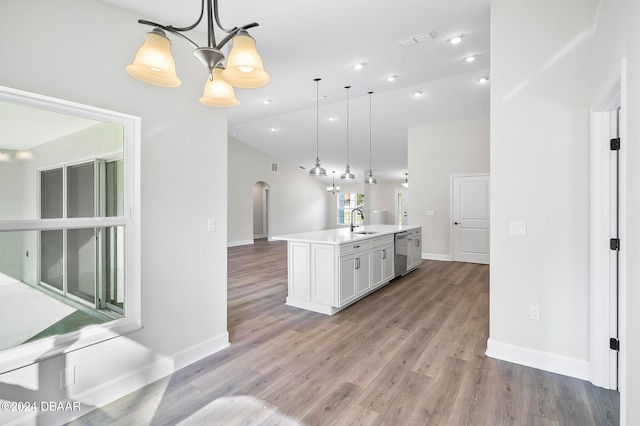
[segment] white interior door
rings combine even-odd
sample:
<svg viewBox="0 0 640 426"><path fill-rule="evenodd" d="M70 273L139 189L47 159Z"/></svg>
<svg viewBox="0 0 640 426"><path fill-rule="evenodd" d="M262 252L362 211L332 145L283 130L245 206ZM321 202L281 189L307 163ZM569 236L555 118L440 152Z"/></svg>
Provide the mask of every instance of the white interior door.
<svg viewBox="0 0 640 426"><path fill-rule="evenodd" d="M474 175L472 176L452 176L452 244L453 260L457 261L489 264L489 175Z"/></svg>

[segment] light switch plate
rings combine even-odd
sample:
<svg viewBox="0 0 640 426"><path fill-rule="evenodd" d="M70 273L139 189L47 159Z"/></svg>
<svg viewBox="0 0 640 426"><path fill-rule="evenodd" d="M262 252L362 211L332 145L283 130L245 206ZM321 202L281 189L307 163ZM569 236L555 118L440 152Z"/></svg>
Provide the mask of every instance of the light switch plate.
<svg viewBox="0 0 640 426"><path fill-rule="evenodd" d="M526 222L517 222L513 221L511 222L510 223L510 234L513 235L526 235Z"/></svg>
<svg viewBox="0 0 640 426"><path fill-rule="evenodd" d="M216 222L214 218L209 218L207 222L207 228L208 232L215 232L216 228Z"/></svg>

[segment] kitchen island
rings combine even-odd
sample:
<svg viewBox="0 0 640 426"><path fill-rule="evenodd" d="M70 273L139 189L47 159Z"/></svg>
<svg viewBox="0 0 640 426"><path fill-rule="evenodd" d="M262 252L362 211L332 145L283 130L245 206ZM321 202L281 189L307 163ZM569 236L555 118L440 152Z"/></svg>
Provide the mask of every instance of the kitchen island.
<svg viewBox="0 0 640 426"><path fill-rule="evenodd" d="M401 234L404 242L399 249L398 257L405 256L407 273L421 264L421 228L417 226L387 225L367 225L356 228L352 233L349 228L341 228L284 235L271 237L275 240L284 240L288 242L288 295L285 304L325 314L332 315L388 283L397 275L394 267L396 255L395 238Z"/></svg>

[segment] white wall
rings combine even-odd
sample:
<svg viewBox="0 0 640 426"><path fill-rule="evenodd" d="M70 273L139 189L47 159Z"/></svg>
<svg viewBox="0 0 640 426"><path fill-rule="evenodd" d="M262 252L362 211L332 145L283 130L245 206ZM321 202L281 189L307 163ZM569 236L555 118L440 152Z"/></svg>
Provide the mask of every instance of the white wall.
<svg viewBox="0 0 640 426"><path fill-rule="evenodd" d="M304 170L288 165L229 136L228 142L229 164L228 174L229 190L228 209L229 214L228 241L229 246L253 243L253 183L262 181L269 185L270 209L269 236L327 229L327 200L325 183L308 175ZM272 172L272 163L278 163L277 172Z"/></svg>
<svg viewBox="0 0 640 426"><path fill-rule="evenodd" d="M73 397L87 406L102 405L228 344L226 304L227 162L226 111L203 107L198 102L206 76L200 63L193 58L190 46L175 39L173 50L183 83L180 88L168 89L147 85L131 78L124 70L141 44L148 28L136 23L141 16L92 0L38 0L26 3L18 0L7 0L0 3L0 37L3 41L1 53L4 66L0 67L0 81L2 85L139 116L142 121L141 207L142 213L142 329L123 337L119 337L0 376L0 399L23 401L58 401ZM76 384L64 389L59 386L60 368L75 365ZM53 424L56 416L59 420L80 414L76 413L40 413L39 424ZM216 218L217 232L207 233L207 218ZM0 423L6 423L7 417L0 417Z"/></svg>
<svg viewBox="0 0 640 426"><path fill-rule="evenodd" d="M640 34L635 20L640 14L640 4L633 0L623 0L615 2L573 0L559 3L549 0L535 2L496 0L492 2L491 24L492 77L491 82L491 307L489 354L587 379L589 335L589 199L589 110L597 96L620 63L622 56L627 58L628 86L622 95L626 106L627 134L622 146L627 150L626 232L621 255L628 260L621 272L625 281L621 291L621 315L628 328L621 333L621 360L624 365L620 379L622 424L640 424L640 364L640 340L636 330L640 317L637 307L640 302L640 265L632 260L640 257L639 224L631 219L640 215L640 199L634 183L640 181L640 171L632 165L640 162L640 122L635 118L640 113ZM509 220L527 221L527 236L509 236ZM541 321L528 320L529 304L541 305Z"/></svg>
<svg viewBox="0 0 640 426"><path fill-rule="evenodd" d="M489 117L480 117L471 119L422 125L410 128L408 134L408 162L410 186L408 191L409 205L409 224L422 226L422 248L424 258L443 259L451 259L450 230L451 191L450 176L457 174L489 173ZM426 211L433 211L433 216L428 216Z"/></svg>
<svg viewBox="0 0 640 426"><path fill-rule="evenodd" d="M550 2L495 1L492 6L491 145L491 310L489 353L496 355L498 349L513 344L512 356L531 356L538 351L557 364L556 368L566 374L585 377L588 355L588 249L589 117L588 40L576 38L593 26L594 3L581 1ZM527 236L509 236L509 221L526 221ZM540 305L541 321L529 320L530 304Z"/></svg>

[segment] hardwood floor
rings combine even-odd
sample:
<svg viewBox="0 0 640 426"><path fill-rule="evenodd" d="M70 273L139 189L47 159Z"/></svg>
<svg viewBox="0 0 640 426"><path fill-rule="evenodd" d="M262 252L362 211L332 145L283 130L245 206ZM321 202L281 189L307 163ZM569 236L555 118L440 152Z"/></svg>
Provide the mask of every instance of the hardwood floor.
<svg viewBox="0 0 640 426"><path fill-rule="evenodd" d="M229 248L228 316L231 347L200 361L107 406L71 423L75 425L260 425L618 425L619 393L595 387L587 382L484 357L488 335L489 268L485 265L450 262L424 261L420 268L333 316L325 316L284 305L287 289L286 243L258 240L255 245Z"/></svg>

